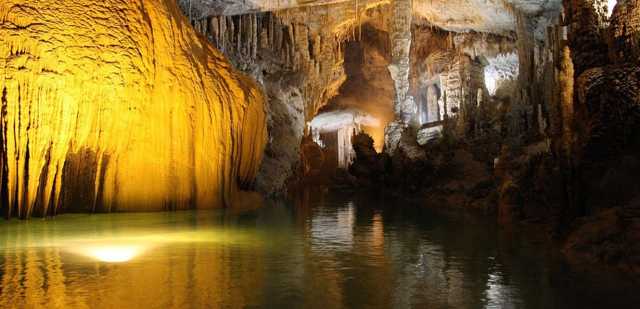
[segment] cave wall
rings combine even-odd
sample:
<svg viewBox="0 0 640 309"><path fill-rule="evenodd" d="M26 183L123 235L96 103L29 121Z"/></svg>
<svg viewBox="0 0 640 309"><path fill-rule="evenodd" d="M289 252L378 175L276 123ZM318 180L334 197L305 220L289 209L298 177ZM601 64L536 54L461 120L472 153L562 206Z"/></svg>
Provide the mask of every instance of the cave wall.
<svg viewBox="0 0 640 309"><path fill-rule="evenodd" d="M266 119L261 92L255 83L233 69L221 53L194 32L174 1L166 0L46 1L5 0L0 3L0 149L1 207L7 216L27 217L32 214L47 215L66 210L129 211L215 207L228 206L239 188L252 187L266 143Z"/></svg>
<svg viewBox="0 0 640 309"><path fill-rule="evenodd" d="M606 43L613 44L620 43L626 39L614 39L616 31L622 37L629 37L622 28L633 29L632 14L619 21L612 17L612 26L607 15L607 0L582 0L580 1L564 1L562 12L550 16L546 23L541 24L539 20L534 19L520 12L516 14L517 22L517 45L520 62L520 76L518 82L519 92L512 110L511 134L523 136L540 135L551 137L553 143L571 138L566 136L576 116L573 107L578 100L577 92L573 92L574 86L563 90L563 79L575 80L587 70L608 65L611 61L613 48L608 47ZM562 93L572 92L571 107L562 104ZM572 64L571 72L565 72L562 65L567 52ZM557 150L563 147L568 148L567 144L554 146ZM626 8L617 10L626 12L627 6L617 5ZM545 34L541 36L536 35L540 32Z"/></svg>
<svg viewBox="0 0 640 309"><path fill-rule="evenodd" d="M543 40L530 36L518 37L518 51L526 65L521 66L521 77L517 84L520 91L512 111L512 135L518 136L517 143L528 145L543 142L549 145L548 158L553 161L556 175L563 195L561 199L550 199L551 207L559 221L558 226L565 228L578 217L592 215L603 209L619 206L625 208L638 191L633 174L640 166L637 154L640 149L640 142L637 133L640 128L640 89L638 85L640 61L637 56L639 15L638 10L638 1L619 1L611 17L607 17L606 1L596 0L578 1L565 1L563 14L559 14L548 26ZM531 21L520 22L520 33L530 29Z"/></svg>
<svg viewBox="0 0 640 309"><path fill-rule="evenodd" d="M609 58L613 63L630 62L636 62L640 61L640 19L637 17L640 16L640 4L638 0L629 0L625 1L619 1L613 12L609 22L610 26L608 27L607 34L609 49Z"/></svg>
<svg viewBox="0 0 640 309"><path fill-rule="evenodd" d="M527 55L528 65L523 66L526 79L520 80L518 86L526 95L517 103L527 107L529 115L538 122L513 131L525 136L522 156L518 158L519 162L510 166L512 178L506 177L502 184L500 201L510 199L517 202L507 208L519 214L515 216L527 220L536 216L545 218L552 223L554 237L565 241L563 250L570 261L615 268L637 273L640 249L638 245L640 187L637 180L640 167L640 64L638 57L640 14L638 1L619 1L608 19L606 1L598 0L563 0L563 12L548 24L544 39L518 37L529 41L519 43L519 53ZM536 145L550 144L549 150L532 152Z"/></svg>
<svg viewBox="0 0 640 309"><path fill-rule="evenodd" d="M576 118L587 124L582 129L576 145L581 151L580 157L589 162L617 157L619 155L633 153L639 149L640 141L636 133L640 123L640 88L638 83L640 64L639 50L640 40L640 1L620 1L613 11L611 18L599 28L601 37L598 43L605 46L598 54L600 61L596 63L591 60L585 60L577 55L572 59L584 70L576 72L575 107Z"/></svg>

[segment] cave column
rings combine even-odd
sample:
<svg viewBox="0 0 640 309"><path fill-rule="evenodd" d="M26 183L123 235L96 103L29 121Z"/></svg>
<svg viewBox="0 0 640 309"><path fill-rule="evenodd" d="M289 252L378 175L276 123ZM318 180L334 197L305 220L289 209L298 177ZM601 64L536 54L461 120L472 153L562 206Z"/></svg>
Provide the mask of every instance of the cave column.
<svg viewBox="0 0 640 309"><path fill-rule="evenodd" d="M575 67L575 75L576 77L589 68L599 67L608 64L608 49L605 38L602 35L608 23L607 19L607 1L603 0L564 0L563 2L566 18L566 26L568 26L568 43L571 50L572 57Z"/></svg>
<svg viewBox="0 0 640 309"><path fill-rule="evenodd" d="M385 147L387 152L392 153L395 151L401 135L405 128L409 126L410 122L414 119L417 112L417 107L412 96L409 95L410 48L411 46L412 0L393 0L393 17L394 19L392 33L392 63L388 67L391 77L394 81L395 93L394 104L395 120L385 130Z"/></svg>
<svg viewBox="0 0 640 309"><path fill-rule="evenodd" d="M436 122L440 120L440 113L438 103L439 98L438 95L439 95L437 87L435 84L433 84L427 87L427 116L426 123L431 123Z"/></svg>

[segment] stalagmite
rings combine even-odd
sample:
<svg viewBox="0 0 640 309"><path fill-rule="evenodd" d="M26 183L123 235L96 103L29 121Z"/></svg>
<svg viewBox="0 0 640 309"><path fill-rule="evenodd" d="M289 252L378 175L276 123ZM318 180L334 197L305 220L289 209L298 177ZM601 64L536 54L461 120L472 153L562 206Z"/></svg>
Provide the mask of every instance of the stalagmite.
<svg viewBox="0 0 640 309"><path fill-rule="evenodd" d="M86 0L41 1L5 0L0 3L0 91L2 98L0 164L2 168L2 208L7 214L26 217L33 213L45 215L64 209L126 210L130 211L228 206L239 186L249 186L255 177L266 141L266 123L262 95L250 80L232 69L223 56L195 33L178 9L175 0L109 0L103 3Z"/></svg>
<svg viewBox="0 0 640 309"><path fill-rule="evenodd" d="M573 100L574 90L574 70L573 63L571 60L571 53L569 47L564 47L562 51L562 56L557 78L559 86L561 90L561 95L560 102L562 122L562 148L565 152L566 157L571 159L572 153L573 140L574 116L574 104Z"/></svg>

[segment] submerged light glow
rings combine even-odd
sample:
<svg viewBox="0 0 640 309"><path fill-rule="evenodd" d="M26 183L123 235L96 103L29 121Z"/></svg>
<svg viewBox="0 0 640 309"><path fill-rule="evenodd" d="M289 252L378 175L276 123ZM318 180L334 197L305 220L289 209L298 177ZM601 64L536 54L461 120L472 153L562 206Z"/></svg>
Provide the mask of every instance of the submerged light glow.
<svg viewBox="0 0 640 309"><path fill-rule="evenodd" d="M94 258L98 260L103 262L114 263L118 263L125 262L129 261L143 252L144 250L143 246L139 245L107 245L103 246L99 246L91 247L86 248L86 255Z"/></svg>

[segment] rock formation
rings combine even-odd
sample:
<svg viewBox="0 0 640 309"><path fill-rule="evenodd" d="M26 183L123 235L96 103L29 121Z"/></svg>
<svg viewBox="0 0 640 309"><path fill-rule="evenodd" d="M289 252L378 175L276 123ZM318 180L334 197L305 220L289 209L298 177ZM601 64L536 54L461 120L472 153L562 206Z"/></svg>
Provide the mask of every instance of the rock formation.
<svg viewBox="0 0 640 309"><path fill-rule="evenodd" d="M441 45L426 41L420 36L414 41L421 43L411 45L411 27L420 27L424 33L432 31L451 31L447 38L452 42L447 44L476 60L494 46L488 46L493 36L510 37L517 28L516 12L529 17L535 22L536 37L543 35L551 15L558 12L562 1L527 1L515 0L490 2L477 0L417 0L413 1L363 0L316 0L303 2L254 0L250 1L229 0L225 1L183 0L178 2L197 30L203 34L231 59L234 65L254 77L266 90L268 98L270 142L267 147L266 158L259 175L258 186L265 193L281 192L286 180L298 168L299 142L305 133L305 125L338 91L345 79L344 64L345 44L349 41L361 41L363 26L370 26L392 35L396 26L405 27L395 32L400 33L397 55L411 53L424 49L420 45L437 47ZM420 122L417 113L425 102L421 99L432 88L415 84L415 73L409 73L416 63L429 55L415 54L402 64L396 59L391 71L399 82L400 89L407 89L406 97L414 100L404 100L398 106L409 112L406 116L414 122ZM397 141L405 125L396 122L388 128ZM479 93L475 90L464 93L476 103ZM455 38L475 38L475 42L453 42ZM395 11L402 14L397 20L405 22L395 23ZM482 74L482 67L477 65L474 70ZM513 47L499 51L505 53L511 52ZM415 90L423 86L425 90ZM445 102L441 96L441 106Z"/></svg>
<svg viewBox="0 0 640 309"><path fill-rule="evenodd" d="M412 22L413 8L411 0L394 0L392 3L393 15L393 25L391 30L392 62L389 66L389 71L394 84L395 92L394 105L395 121L389 124L385 132L385 151L391 154L397 149L400 137L404 130L410 123L414 119L417 109L413 96L409 95L409 90L410 86L409 79L411 62L410 55L412 36L411 30L412 26Z"/></svg>
<svg viewBox="0 0 640 309"><path fill-rule="evenodd" d="M380 121L374 117L359 110L339 110L319 114L311 121L309 129L314 141L322 147L335 148L337 151L337 168L347 169L355 157L355 153L352 144L353 136L361 133L364 126L372 127L373 126L380 126ZM322 140L321 134L330 134L335 145L330 145Z"/></svg>
<svg viewBox="0 0 640 309"><path fill-rule="evenodd" d="M312 10L294 7L276 12L248 13L235 16L200 16L194 23L197 30L204 35L232 60L236 67L248 73L262 85L267 95L269 141L264 162L258 175L257 188L268 195L284 193L287 179L293 176L299 166L300 142L306 130L306 125L329 100L336 94L346 78L344 70L344 46L348 40L355 40L361 32L358 26L375 16L379 16L378 3L362 6L341 2L333 5L316 7Z"/></svg>
<svg viewBox="0 0 640 309"><path fill-rule="evenodd" d="M235 71L219 52L193 31L173 0L43 1L5 0L0 3L0 95L2 112L0 116L0 165L2 208L8 216L50 215L63 210L104 211L178 209L229 205L238 188L251 187L259 167L266 141L266 118L262 95L255 83Z"/></svg>
<svg viewBox="0 0 640 309"><path fill-rule="evenodd" d="M640 2L636 0L629 0L625 1L620 1L613 12L610 21L610 25L608 29L609 47L609 54L612 62L640 62Z"/></svg>

